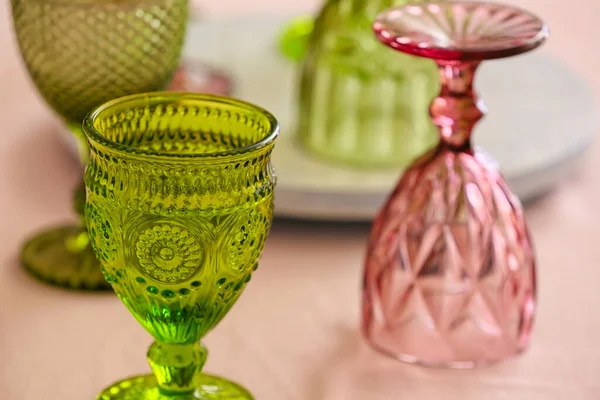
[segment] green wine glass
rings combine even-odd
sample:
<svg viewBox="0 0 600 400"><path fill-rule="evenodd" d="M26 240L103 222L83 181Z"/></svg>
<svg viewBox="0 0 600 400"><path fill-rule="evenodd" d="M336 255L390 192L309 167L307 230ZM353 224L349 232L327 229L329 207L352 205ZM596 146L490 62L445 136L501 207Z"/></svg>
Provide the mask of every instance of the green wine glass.
<svg viewBox="0 0 600 400"><path fill-rule="evenodd" d="M155 339L146 355L154 375L130 378L112 385L100 394L99 400L132 400L253 399L243 387L224 379L201 373L208 352L199 342L226 314L236 301L256 269L272 221L275 178L270 156L279 130L277 121L271 114L251 104L223 97L186 93L159 92L129 96L111 101L93 111L83 125L91 150L85 174L87 193L85 216L92 244L107 280L121 300L138 321Z"/></svg>
<svg viewBox="0 0 600 400"><path fill-rule="evenodd" d="M78 141L83 162L88 153L81 129L82 120L91 109L111 99L130 94L164 89L169 82L178 64L188 19L188 0L11 0L13 21L17 41L26 67L39 92L52 109L61 116ZM81 223L71 226L65 226L42 233L29 240L23 248L21 258L26 269L44 281L69 288L90 289L109 288L99 268L99 264L89 246L88 234ZM75 211L81 216L83 206L84 192L82 183L75 194Z"/></svg>

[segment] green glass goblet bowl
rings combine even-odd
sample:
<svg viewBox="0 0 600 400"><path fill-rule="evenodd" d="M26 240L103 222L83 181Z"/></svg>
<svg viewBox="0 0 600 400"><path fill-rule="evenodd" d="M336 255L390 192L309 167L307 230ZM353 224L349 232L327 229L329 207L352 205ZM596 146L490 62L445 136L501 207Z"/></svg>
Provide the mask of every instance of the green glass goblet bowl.
<svg viewBox="0 0 600 400"><path fill-rule="evenodd" d="M169 83L177 67L185 34L188 17L188 1L183 0L11 0L14 31L24 63L39 92L49 106L62 118L78 140L84 162L89 152L81 130L81 123L91 109L112 99L131 94L161 90ZM82 223L41 233L27 242L22 253L22 264L31 272L43 280L62 286L85 289L108 288L89 244L89 239ZM75 194L75 211L82 215L84 191L82 183Z"/></svg>
<svg viewBox="0 0 600 400"><path fill-rule="evenodd" d="M244 102L217 96L185 93L159 92L119 98L99 107L84 120L84 130L92 150L85 172L86 195L85 217L92 246L102 266L106 279L131 313L155 339L147 355L153 374L124 380L106 389L100 396L100 400L251 399L251 395L243 388L227 380L201 373L208 351L199 343L203 336L218 324L237 300L256 269L272 221L275 178L270 156L279 130L278 124L272 115L260 108Z"/></svg>

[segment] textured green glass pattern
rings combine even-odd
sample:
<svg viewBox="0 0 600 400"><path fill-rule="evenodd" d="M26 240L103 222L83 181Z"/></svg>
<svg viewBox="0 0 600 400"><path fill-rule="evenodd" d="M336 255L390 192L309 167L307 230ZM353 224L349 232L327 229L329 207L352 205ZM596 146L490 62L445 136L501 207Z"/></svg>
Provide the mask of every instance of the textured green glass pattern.
<svg viewBox="0 0 600 400"><path fill-rule="evenodd" d="M15 33L25 65L39 92L52 109L60 115L79 141L82 159L89 153L81 129L81 121L91 109L111 99L126 95L163 89L169 82L178 64L188 18L188 5L186 0L11 0ZM68 226L40 234L26 243L22 255L23 264L31 272L43 280L62 286L87 289L108 288L91 249L85 229L81 226ZM82 206L76 203L75 210L81 212Z"/></svg>
<svg viewBox="0 0 600 400"><path fill-rule="evenodd" d="M405 166L415 157L436 144L437 133L428 115L428 107L436 92L439 82L435 65L430 61L397 54L379 43L373 35L371 26L378 12L386 8L404 4L406 0L328 0L316 20L302 67L299 106L299 121L298 134L301 143L308 151L324 159L349 165L365 167Z"/></svg>
<svg viewBox="0 0 600 400"><path fill-rule="evenodd" d="M256 269L272 221L275 178L270 157L278 130L276 121L266 111L239 101L207 95L154 93L127 97L110 102L93 113L83 124L91 146L91 154L85 173L87 196L85 215L92 246L113 289L136 319L156 340L147 355L155 377L135 378L108 388L100 399L188 399L193 392L201 399L242 399L251 398L243 389L222 379L203 375L201 370L207 356L205 348L199 342L225 315L237 300Z"/></svg>
<svg viewBox="0 0 600 400"><path fill-rule="evenodd" d="M159 90L167 85L178 63L188 17L188 4L186 0L11 0L16 35L25 64L40 93L51 107L64 118L79 124L92 108L112 99L130 94Z"/></svg>

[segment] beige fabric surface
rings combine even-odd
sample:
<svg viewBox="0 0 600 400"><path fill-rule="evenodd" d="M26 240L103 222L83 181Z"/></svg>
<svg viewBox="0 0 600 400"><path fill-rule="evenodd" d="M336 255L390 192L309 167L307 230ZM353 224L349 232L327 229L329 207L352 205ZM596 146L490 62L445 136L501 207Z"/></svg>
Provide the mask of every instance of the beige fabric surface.
<svg viewBox="0 0 600 400"><path fill-rule="evenodd" d="M205 340L211 354L205 370L232 378L248 387L259 400L505 400L600 400L600 146L595 145L575 176L526 211L538 251L540 292L538 318L532 347L522 358L472 372L424 369L394 362L367 349L357 331L361 267L368 226L276 221L260 267L244 295L225 320ZM13 42L8 1L0 4L0 235L0 400L93 400L100 389L120 378L149 371L144 356L151 339L113 295L70 293L38 284L18 267L17 253L25 235L36 230L72 218L70 207L71 190L78 180L78 168L56 135L58 125L35 92L22 67ZM600 51L598 47L600 3L593 0L528 0L519 3L542 15L551 26L553 38L543 50L560 56L589 79L596 93L600 93ZM317 1L228 0L219 2L204 1L208 16L230 12L296 12L314 9Z"/></svg>

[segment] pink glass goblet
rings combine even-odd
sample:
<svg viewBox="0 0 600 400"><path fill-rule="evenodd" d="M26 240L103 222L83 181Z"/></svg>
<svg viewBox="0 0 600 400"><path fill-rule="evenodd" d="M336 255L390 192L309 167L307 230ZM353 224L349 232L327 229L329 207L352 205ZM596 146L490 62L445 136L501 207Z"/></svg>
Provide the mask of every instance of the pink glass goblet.
<svg viewBox="0 0 600 400"><path fill-rule="evenodd" d="M376 218L370 237L364 272L363 315L362 328L368 342L379 351L404 361L432 366L467 368L493 363L517 355L526 349L530 340L536 305L536 286L534 252L521 205L490 158L472 147L470 138L473 127L484 115L486 107L473 89L473 78L480 61L513 56L532 50L542 44L548 36L547 26L537 17L526 11L505 5L479 2L463 1L415 4L387 10L380 14L374 24L374 30L380 41L398 51L435 60L441 75L441 92L430 106L430 114L440 133L439 146L416 161L406 172Z"/></svg>

